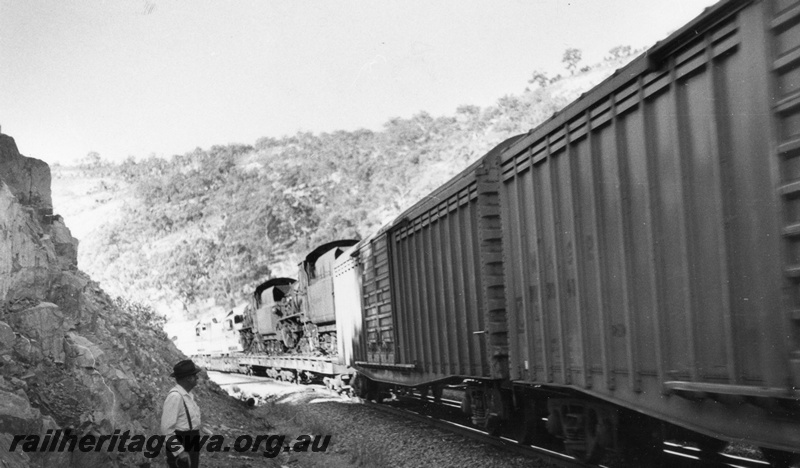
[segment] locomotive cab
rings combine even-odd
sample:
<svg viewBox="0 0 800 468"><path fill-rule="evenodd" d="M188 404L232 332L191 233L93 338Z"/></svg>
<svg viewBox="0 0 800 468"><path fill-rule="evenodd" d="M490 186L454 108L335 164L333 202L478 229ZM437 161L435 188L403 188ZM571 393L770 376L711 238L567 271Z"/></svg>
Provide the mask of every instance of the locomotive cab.
<svg viewBox="0 0 800 468"><path fill-rule="evenodd" d="M296 281L290 278L279 277L271 279L259 285L255 290L248 305L242 315L239 332L240 340L244 351L250 353L258 353L275 354L284 351L281 342L277 335L279 318L275 313L276 307L286 296Z"/></svg>
<svg viewBox="0 0 800 468"><path fill-rule="evenodd" d="M333 270L335 261L347 248L356 244L358 240L340 240L321 245L308 254L299 265L298 274L298 282L294 284L285 298L280 302L277 313L279 317L277 326L283 341L283 345L286 350L303 353L317 353L323 355L332 355L337 353L336 315L334 303Z"/></svg>

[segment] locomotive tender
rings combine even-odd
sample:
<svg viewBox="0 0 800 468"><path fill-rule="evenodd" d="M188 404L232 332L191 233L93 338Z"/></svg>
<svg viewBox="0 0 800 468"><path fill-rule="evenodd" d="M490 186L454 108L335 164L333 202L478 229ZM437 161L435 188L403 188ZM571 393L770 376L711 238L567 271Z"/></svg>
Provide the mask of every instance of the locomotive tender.
<svg viewBox="0 0 800 468"><path fill-rule="evenodd" d="M464 408L475 424L496 431L504 425L515 427L522 442L556 436L572 454L586 461L598 461L606 450L660 451L663 439L679 439L713 451L732 440L758 445L773 464L786 466L800 449L800 124L800 0L722 0L534 130L509 139L372 236L332 256L332 294L323 297L335 306L335 321L320 322L318 330L336 331L337 339L318 360L328 366L320 375L355 375L354 390L367 398L396 387L440 388L449 383L466 384ZM244 357L239 365L269 367L263 357Z"/></svg>

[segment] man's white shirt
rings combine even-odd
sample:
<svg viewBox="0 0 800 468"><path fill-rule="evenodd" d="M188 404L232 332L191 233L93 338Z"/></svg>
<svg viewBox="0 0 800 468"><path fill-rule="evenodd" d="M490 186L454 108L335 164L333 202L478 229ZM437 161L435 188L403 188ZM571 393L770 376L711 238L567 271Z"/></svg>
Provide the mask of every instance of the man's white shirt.
<svg viewBox="0 0 800 468"><path fill-rule="evenodd" d="M196 403L192 394L188 392L180 385L177 385L171 389L166 398L164 404L161 422L161 433L168 437L174 435L176 430L180 431L199 430L201 425L201 419L199 406ZM176 456L185 450L181 447L173 453ZM191 419L191 428L186 413L187 408Z"/></svg>

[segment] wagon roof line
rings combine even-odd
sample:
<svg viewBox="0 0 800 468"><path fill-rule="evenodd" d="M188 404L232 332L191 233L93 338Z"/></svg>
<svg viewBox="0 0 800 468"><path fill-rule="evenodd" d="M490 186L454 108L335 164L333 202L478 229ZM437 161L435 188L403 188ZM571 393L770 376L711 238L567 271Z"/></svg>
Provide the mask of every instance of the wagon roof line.
<svg viewBox="0 0 800 468"><path fill-rule="evenodd" d="M725 19L755 0L722 0L707 8L698 16L663 40L659 41L627 65L617 70L610 76L559 111L554 113L552 117L528 132L526 136L513 144L503 156L501 163L520 154L585 111L606 99L616 90L650 71L658 70L662 66L667 57L701 35L720 21Z"/></svg>

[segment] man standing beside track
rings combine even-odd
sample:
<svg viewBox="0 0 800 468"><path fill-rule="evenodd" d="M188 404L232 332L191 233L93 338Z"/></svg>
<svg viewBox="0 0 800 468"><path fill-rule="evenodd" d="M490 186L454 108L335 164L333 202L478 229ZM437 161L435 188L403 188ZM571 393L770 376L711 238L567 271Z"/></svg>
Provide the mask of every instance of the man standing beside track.
<svg viewBox="0 0 800 468"><path fill-rule="evenodd" d="M184 449L188 439L199 437L199 429L201 425L200 409L194 400L191 390L198 384L198 373L202 370L196 366L192 360L183 360L174 366L173 372L170 376L175 378L177 383L169 392L164 403L161 421L161 431L166 437L175 436L182 443L175 452L170 452L170 447L166 444L166 451L167 463L170 468L199 468L199 452L197 446L191 451Z"/></svg>

